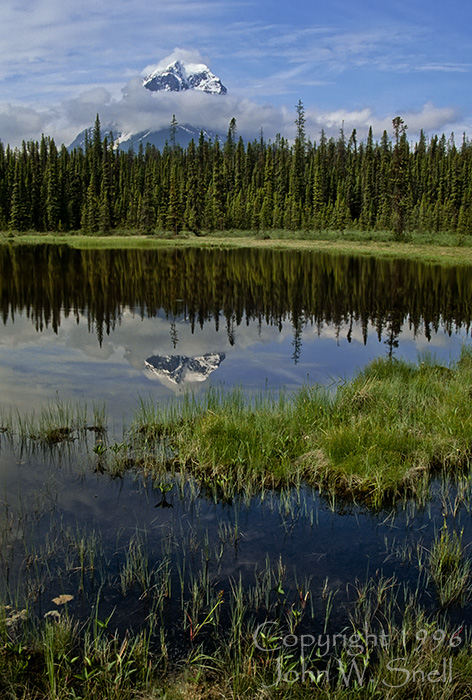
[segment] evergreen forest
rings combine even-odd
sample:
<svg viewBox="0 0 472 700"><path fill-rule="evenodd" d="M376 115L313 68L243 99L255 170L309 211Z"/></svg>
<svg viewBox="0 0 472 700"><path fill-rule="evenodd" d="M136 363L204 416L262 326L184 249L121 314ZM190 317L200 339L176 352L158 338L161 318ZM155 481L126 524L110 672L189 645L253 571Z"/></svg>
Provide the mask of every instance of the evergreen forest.
<svg viewBox="0 0 472 700"><path fill-rule="evenodd" d="M407 138L407 127L399 116L393 120L391 136L385 130L380 141L374 141L371 128L365 141L358 141L355 129L348 138L341 128L338 138L327 138L323 130L317 143L306 139L303 104L297 105L296 137L292 144L279 134L273 142L261 137L246 143L237 134L236 121L232 119L225 139L205 140L203 133L185 149L175 142L175 116L169 132L169 140L161 151L150 145L135 151L121 151L110 135L103 139L98 114L94 127L87 132L84 147L69 151L63 144L59 149L52 138L43 136L39 142L24 142L19 149L0 144L0 230L21 231L79 231L106 234L115 230L131 230L149 234L159 229L176 233L184 229L200 235L204 232L235 230L267 231L283 229L297 231L391 230L396 240L402 240L410 231L431 232L453 231L461 236L471 233L472 201L472 144L465 135L458 146L453 135L427 138L423 131L414 146Z"/></svg>

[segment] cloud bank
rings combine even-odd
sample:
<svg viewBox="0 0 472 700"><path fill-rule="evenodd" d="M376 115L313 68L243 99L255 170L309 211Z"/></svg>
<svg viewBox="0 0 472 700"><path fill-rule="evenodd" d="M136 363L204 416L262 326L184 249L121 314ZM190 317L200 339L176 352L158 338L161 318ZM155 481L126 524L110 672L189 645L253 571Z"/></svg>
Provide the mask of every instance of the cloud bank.
<svg viewBox="0 0 472 700"><path fill-rule="evenodd" d="M104 128L112 128L114 132L127 134L167 128L175 114L177 122L211 130L224 138L231 118L236 118L238 132L246 141L258 138L262 130L266 140L275 138L277 134L293 140L295 133L295 107L258 102L252 99L231 95L213 95L198 91L172 92L152 92L143 88L141 77L178 59L190 63L209 63L208 59L197 50L177 48L157 64L149 65L138 75L134 75L123 87L119 98L103 87L95 87L79 92L76 96L42 109L32 106L0 102L0 139L7 144L19 146L22 140L39 140L42 133L52 136L59 143L70 144L81 130L92 126L98 113ZM397 114L378 114L370 107L354 110L345 109L323 110L312 105L305 105L306 127L307 136L313 141L318 141L322 129L328 137L337 137L342 128L347 137L355 128L359 140L365 139L368 129L372 126L375 138L379 138L384 130L391 133L392 120ZM427 134L469 131L468 126L460 123L460 114L453 107L438 107L427 101L419 110L399 113L409 127L409 139L416 140L422 128Z"/></svg>
<svg viewBox="0 0 472 700"><path fill-rule="evenodd" d="M91 89L48 110L38 110L33 107L8 103L0 104L0 140L14 147L21 145L22 140L39 140L42 134L54 137L57 143L69 145L82 130L92 126L98 113L103 127L111 126L116 133L135 133L169 127L174 114L179 123L208 129L224 137L231 119L236 118L238 134L246 140L258 138L262 129L265 139L274 139L277 134L293 140L295 133L295 109L267 104L260 104L250 100L188 91L180 93L153 93L143 88L141 78L137 76L127 83L122 99L117 100L104 88ZM364 140L371 125L376 139L385 131L391 133L394 114L378 115L370 107L359 110L321 110L308 105L305 110L307 137L318 142L322 128L328 137L337 137L342 127L347 138L355 128L359 140ZM428 134L472 132L469 124L460 122L460 115L452 107L437 107L428 101L419 111L402 112L401 116L409 127L408 132L410 140L417 140L421 128Z"/></svg>

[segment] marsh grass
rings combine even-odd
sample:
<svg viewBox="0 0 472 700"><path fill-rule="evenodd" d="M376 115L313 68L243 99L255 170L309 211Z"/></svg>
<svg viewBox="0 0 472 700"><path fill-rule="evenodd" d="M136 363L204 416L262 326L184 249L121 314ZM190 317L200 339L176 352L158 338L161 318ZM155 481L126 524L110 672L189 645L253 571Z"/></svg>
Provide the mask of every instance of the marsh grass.
<svg viewBox="0 0 472 700"><path fill-rule="evenodd" d="M236 698L254 697L269 698L327 698L337 700L355 698L443 698L466 697L470 691L470 681L465 674L471 666L467 634L460 628L454 628L441 619L429 617L419 605L415 594L406 597L404 617L399 623L397 611L402 589L395 580L381 577L377 582L370 580L353 590L353 609L343 630L336 637L326 632L319 637L304 636L306 647L300 648L301 632L285 617L275 617L273 607L263 626L257 618L248 616L247 598L240 580L232 583L231 622L223 642L210 652L201 644L189 656L190 665L186 674L179 677L176 686L183 690L183 697L194 697L198 689L197 697L211 697L217 692L219 697Z"/></svg>
<svg viewBox="0 0 472 700"><path fill-rule="evenodd" d="M123 596L127 596L135 586L139 586L140 599L144 600L152 594L154 598L154 603L162 604L164 598L169 596L171 591L170 558L164 555L154 563L149 560L149 551L145 534L137 532L130 538L124 553L124 561L121 565L119 573L120 587Z"/></svg>
<svg viewBox="0 0 472 700"><path fill-rule="evenodd" d="M466 697L471 693L469 640L462 629L452 628L444 618L426 613L420 603L420 582L416 591L406 588L394 578L380 574L349 586L344 597L344 623L335 638L330 616L337 591L326 581L318 588L309 580L290 582L286 563L280 558L274 563L268 558L255 570L252 584L235 575L222 585L218 568L212 570L211 560L218 558L204 535L203 546L195 545L201 556L200 565L183 573L181 590L170 587L172 549L179 548L190 560L191 533L169 545L160 562L152 563L146 536L136 532L129 540L118 580L103 582L90 602L90 619L80 623L72 614L72 595L54 597L54 613L36 617L33 610L11 605L0 608L0 697L45 700L109 700L164 698L202 698L220 697L242 700L246 697L307 699L318 696L331 699L420 697L424 699ZM143 592L138 603L149 610L140 629L118 630L118 609L106 603L110 584L121 589L126 598L136 583ZM86 541L88 549L96 549L96 542L81 531L69 531L63 539L75 547ZM232 547L240 536L236 525L220 528L218 543ZM429 674L441 673L447 670L447 683L425 683ZM406 670L409 674L399 696L397 686L405 680ZM308 647L299 647L303 633ZM319 598L316 611L310 603ZM172 610L171 626L166 614Z"/></svg>
<svg viewBox="0 0 472 700"><path fill-rule="evenodd" d="M213 388L200 400L190 397L162 408L143 403L131 429L134 451L140 455L134 465L144 464L148 473L166 470L189 473L221 500L230 499L237 493L248 493L308 483L339 500L357 500L376 508L405 497L426 498L431 476L443 473L455 479L469 475L472 439L472 351L464 349L458 362L446 367L425 356L415 364L393 359L377 359L351 380L339 384L335 392L318 386L301 388L290 400L282 392L277 396L245 397L240 388L227 392Z"/></svg>
<svg viewBox="0 0 472 700"><path fill-rule="evenodd" d="M399 257L443 264L471 265L472 259L471 249L472 241L470 236L461 237L452 232L410 233L407 241L400 243L393 241L392 233L388 231L351 230L339 231L290 231L286 230L256 231L229 230L224 232L206 232L204 236L195 237L190 231L182 231L177 237L165 231L157 231L151 235L144 235L139 231L116 231L110 236L85 235L80 231L64 234L49 232L41 234L30 232L21 233L17 232L13 238L15 244L34 244L41 243L66 244L72 247L84 249L109 248L146 249L160 247L209 247L230 248L267 247L280 249L295 248L326 250L342 254L365 255L375 255L379 257ZM0 244L11 244L13 237L0 233Z"/></svg>
<svg viewBox="0 0 472 700"><path fill-rule="evenodd" d="M459 532L455 531L450 532L445 522L439 534L433 542L430 553L429 560L430 573L435 585L440 605L444 607L454 604L464 605L471 595L470 574L471 565L469 560L465 555L464 548L462 543L463 531Z"/></svg>
<svg viewBox="0 0 472 700"><path fill-rule="evenodd" d="M289 399L285 394L247 397L241 389L229 393L215 388L200 400L190 395L166 406L143 402L121 443L109 443L84 414L65 409L44 417L44 425L67 426L87 436L94 468L119 475L132 468L158 498L178 496L198 506L202 493L221 501L234 499L234 518L211 532L181 525L181 532L163 541L161 554L154 552L145 531L117 534L113 552L105 551L100 535L87 528L72 528L59 523L41 543L12 520L11 510L5 506L1 528L17 530L25 548L22 586L4 574L0 612L0 697L14 700L88 700L232 698L349 700L353 698L396 699L404 697L449 700L472 695L470 637L447 621L446 608L467 602L470 590L470 567L455 519L462 507L470 508L470 476L472 353L465 350L457 363L444 367L425 357L415 364L380 359L333 391L319 387L305 387ZM315 519L304 507L302 495L305 481L331 497L332 509L349 499L377 507L398 499L407 523L415 521L415 508L409 509L408 496L422 496L436 473L443 479L439 497L449 524L438 533L429 552L419 544L395 553L418 571L417 589L381 571L345 586L293 577L284 560L261 560L252 579L228 575L228 557L236 558L245 533L241 529L237 506L258 494L261 501L276 503L287 536L298 518ZM303 657L310 673L304 676L300 650L280 643L285 634L330 633L334 630L347 640L325 654L314 646ZM10 430L26 440L41 440L43 422L36 415L21 432L13 416ZM46 593L55 584L59 595L74 592L74 601L53 607ZM134 613L135 627L119 618L121 604ZM260 625L267 622L269 626L259 649L253 640ZM393 505L387 516L394 527L396 509ZM437 680L445 662L446 682ZM387 644L377 642L384 632ZM83 609L91 613L84 623Z"/></svg>
<svg viewBox="0 0 472 700"><path fill-rule="evenodd" d="M105 434L107 427L107 418L105 406L94 404L90 412L86 403L80 402L75 403L59 401L56 403L52 403L28 414L22 414L18 411L14 412L10 411L0 415L1 432L5 433L10 439L17 438L23 443L34 443L52 447L58 444L71 442L85 436L89 432L98 435Z"/></svg>

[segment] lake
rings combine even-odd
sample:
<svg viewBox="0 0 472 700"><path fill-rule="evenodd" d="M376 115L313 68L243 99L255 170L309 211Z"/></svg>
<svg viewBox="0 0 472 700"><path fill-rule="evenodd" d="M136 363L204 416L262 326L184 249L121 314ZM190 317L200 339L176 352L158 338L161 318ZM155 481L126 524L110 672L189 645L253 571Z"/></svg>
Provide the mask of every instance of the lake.
<svg viewBox="0 0 472 700"><path fill-rule="evenodd" d="M246 393L293 391L307 382L334 386L379 355L414 360L422 353L432 353L444 364L459 357L462 345L471 343L472 278L469 269L311 252L165 248L153 250L77 250L63 246L0 246L0 288L3 325L0 338L0 400L3 414L24 415L56 401L105 404L110 420L106 442L118 444L141 398L162 402L190 391L200 394L212 386L241 386ZM464 545L472 541L468 481L459 507L453 508L457 485L433 484L430 500L420 505L405 501L379 513L354 504L338 503L334 497L305 488L218 501L185 475L170 477L165 487L132 472L113 477L101 471L95 435L48 447L4 434L0 442L2 510L2 598L44 616L59 592L74 595L68 611L82 620L88 618L98 594L101 618L113 613L117 628L139 630L157 610L171 658L184 657L189 647L189 618L219 604L215 590L234 598L239 579L256 620L278 619L303 600L304 630L341 631L348 623L363 586L373 579L421 591L420 602L430 612L438 609L433 586L420 564L443 522L446 508L463 531ZM471 615L470 604L449 612L453 624ZM221 617L230 626L231 609L226 608Z"/></svg>

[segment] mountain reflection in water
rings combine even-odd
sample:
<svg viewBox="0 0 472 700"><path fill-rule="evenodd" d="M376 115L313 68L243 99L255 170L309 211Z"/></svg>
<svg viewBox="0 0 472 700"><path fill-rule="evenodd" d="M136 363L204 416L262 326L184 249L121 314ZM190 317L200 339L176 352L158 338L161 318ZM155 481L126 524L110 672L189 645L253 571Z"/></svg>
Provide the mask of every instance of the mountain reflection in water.
<svg viewBox="0 0 472 700"><path fill-rule="evenodd" d="M219 366L225 357L225 353L207 353L201 356L191 357L178 355L158 356L149 357L145 362L145 367L151 371L159 380L168 380L177 385L188 383L205 381Z"/></svg>
<svg viewBox="0 0 472 700"><path fill-rule="evenodd" d="M76 250L63 245L0 246L0 308L4 324L0 338L0 385L3 405L29 409L35 405L59 398L107 401L120 415L134 406L136 394L162 398L190 384L199 390L216 381L228 387L244 384L249 390L295 388L308 381L326 383L348 376L380 354L415 360L419 351L430 349L446 361L458 356L461 344L469 341L472 306L472 276L466 267L443 266L402 260L334 255L314 250L307 251L240 249L232 250L167 247L149 250ZM196 362L213 354L221 358L201 382ZM160 370L160 382L150 381ZM156 372L144 365L146 357Z"/></svg>

